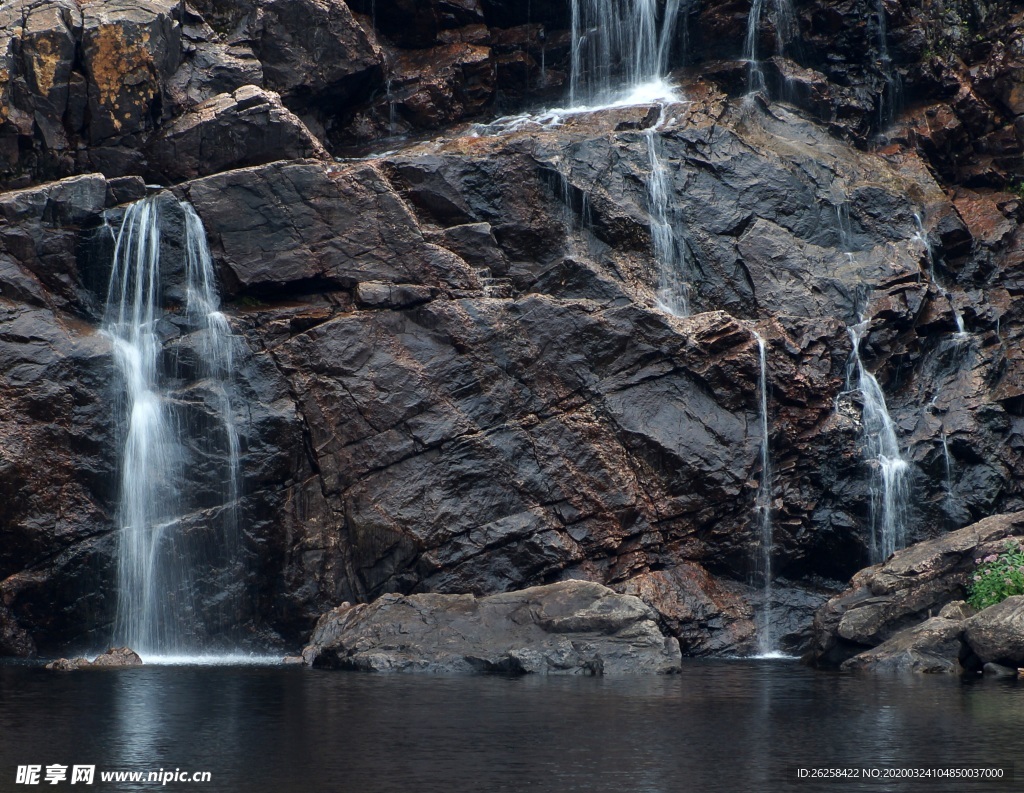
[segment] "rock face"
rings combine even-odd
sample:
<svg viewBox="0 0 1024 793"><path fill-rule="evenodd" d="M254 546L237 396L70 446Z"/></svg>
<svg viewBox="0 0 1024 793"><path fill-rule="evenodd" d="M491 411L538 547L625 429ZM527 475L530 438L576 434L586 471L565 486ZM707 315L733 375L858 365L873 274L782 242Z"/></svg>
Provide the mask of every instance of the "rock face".
<svg viewBox="0 0 1024 793"><path fill-rule="evenodd" d="M667 674L678 671L681 660L678 641L663 634L656 624L657 614L636 597L620 595L596 583L570 581L479 598L469 595L385 595L370 605L342 606L323 615L303 656L310 666L384 672L492 672L508 674L588 674L592 675Z"/></svg>
<svg viewBox="0 0 1024 793"><path fill-rule="evenodd" d="M850 325L866 319L859 355L883 388L912 487L905 539L946 544L897 555L820 611L813 652L820 663L838 663L887 641L960 596L971 555L1017 529L1018 517L981 518L1024 509L1024 204L1021 200L1020 9L1000 0L976 7L903 0L885 3L890 69L880 56L875 0L812 0L798 5L798 36L778 52L768 16L760 33L769 94L743 102L745 7L718 1L687 5L671 57L688 102L461 126L542 103L564 105L571 52L569 5L506 0L251 0L231 1L14 0L0 7L0 349L0 652L26 655L106 643L114 613L119 424L111 409L112 345L98 330L122 206L163 185L168 310L180 303L182 253L171 242L182 219L171 198L189 200L205 224L236 344L245 564L245 613L219 614L259 643L298 643L331 606L394 594L493 594L581 578L645 600L689 655L751 653L764 591L756 584L762 440L757 332L766 340L775 618L786 650L806 649L813 611L870 560L876 460L865 461L863 396L852 387ZM652 155L664 177L679 278L690 283L691 317L670 316L658 306L659 264L652 251ZM198 443L189 482L204 502L184 523L200 534L219 501L206 479L224 448ZM168 355L195 356L172 318L163 327ZM179 395L185 410L204 411L200 387ZM197 582L212 612L223 580Z"/></svg>

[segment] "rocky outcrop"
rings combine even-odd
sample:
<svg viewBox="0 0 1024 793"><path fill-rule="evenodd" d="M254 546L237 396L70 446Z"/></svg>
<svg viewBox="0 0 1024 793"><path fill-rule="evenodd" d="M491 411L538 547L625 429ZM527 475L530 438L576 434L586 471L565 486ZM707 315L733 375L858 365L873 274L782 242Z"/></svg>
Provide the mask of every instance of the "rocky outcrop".
<svg viewBox="0 0 1024 793"><path fill-rule="evenodd" d="M884 563L861 571L852 580L848 589L825 604L814 617L814 643L808 660L823 665L843 663L843 668L911 668L921 671L952 670L955 661L963 656L960 641L967 625L988 625L990 617L969 617L961 602L977 561L1003 548L1006 538L1024 535L1024 513L994 516L964 529L900 550ZM999 660L986 654L982 661ZM968 643L973 647L975 642L968 636Z"/></svg>
<svg viewBox="0 0 1024 793"><path fill-rule="evenodd" d="M657 626L655 612L636 597L620 595L598 584L580 581L565 582L479 598L469 595L385 595L369 605L344 605L325 614L318 623L310 645L302 652L307 664L315 667L384 672L487 672L507 674L583 674L596 675L669 674L678 671L681 659L677 640L664 635Z"/></svg>
<svg viewBox="0 0 1024 793"><path fill-rule="evenodd" d="M162 129L149 143L147 148L150 171L166 182L175 182L245 166L261 164L277 160L313 158L328 159L326 150L297 117L281 105L278 95L247 85L231 94L222 94L204 102Z"/></svg>
<svg viewBox="0 0 1024 793"><path fill-rule="evenodd" d="M1013 596L983 610L964 622L965 639L981 663L993 663L1014 667L1024 667L1024 596Z"/></svg>
<svg viewBox="0 0 1024 793"><path fill-rule="evenodd" d="M82 656L72 659L62 658L46 664L46 669L57 671L75 671L83 669L118 668L141 666L143 662L137 653L127 647L109 648L105 653L99 655L91 662Z"/></svg>
<svg viewBox="0 0 1024 793"><path fill-rule="evenodd" d="M921 673L958 674L964 671L959 660L967 652L962 640L964 630L961 622L937 616L929 619L920 625L901 631L871 650L863 652L843 662L840 668L849 671L864 671L880 673L895 673L910 672Z"/></svg>

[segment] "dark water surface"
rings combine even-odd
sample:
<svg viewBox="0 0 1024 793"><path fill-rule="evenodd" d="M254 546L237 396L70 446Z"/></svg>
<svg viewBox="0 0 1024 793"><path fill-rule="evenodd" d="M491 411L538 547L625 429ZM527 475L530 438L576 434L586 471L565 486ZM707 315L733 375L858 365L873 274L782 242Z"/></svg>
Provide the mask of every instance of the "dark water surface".
<svg viewBox="0 0 1024 793"><path fill-rule="evenodd" d="M1011 766L1024 744L1024 683L986 679L968 683L936 677L864 677L812 672L793 662L718 661L688 663L680 676L642 679L383 676L281 667L146 667L134 669L53 674L37 667L0 666L0 790L158 790L160 784L101 783L99 771L211 771L211 783L169 784L165 789L265 793L461 793L465 791L869 791L1005 791L1024 788L1024 764L1019 782L797 780L797 767L933 766L966 763ZM96 765L96 784L16 785L16 767L27 764Z"/></svg>

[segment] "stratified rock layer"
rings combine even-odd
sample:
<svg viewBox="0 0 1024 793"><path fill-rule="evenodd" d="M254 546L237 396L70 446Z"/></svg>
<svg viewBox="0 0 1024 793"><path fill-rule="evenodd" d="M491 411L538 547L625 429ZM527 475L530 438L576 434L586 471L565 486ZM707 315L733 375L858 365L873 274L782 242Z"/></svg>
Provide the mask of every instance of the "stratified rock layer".
<svg viewBox="0 0 1024 793"><path fill-rule="evenodd" d="M570 581L479 598L469 595L385 595L369 605L342 606L325 614L318 623L310 645L302 652L307 663L314 667L383 672L493 672L509 674L590 674L594 675L667 674L678 671L681 660L678 641L663 634L656 623L656 613L637 598L618 594L596 583Z"/></svg>

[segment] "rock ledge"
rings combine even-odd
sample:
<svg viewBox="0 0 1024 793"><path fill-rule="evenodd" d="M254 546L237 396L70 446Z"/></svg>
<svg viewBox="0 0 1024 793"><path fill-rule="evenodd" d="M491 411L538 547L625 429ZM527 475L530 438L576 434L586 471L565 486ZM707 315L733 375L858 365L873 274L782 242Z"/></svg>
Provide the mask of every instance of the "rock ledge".
<svg viewBox="0 0 1024 793"><path fill-rule="evenodd" d="M656 613L635 596L620 595L597 583L574 580L479 598L472 595L386 595L371 604L342 605L322 616L302 657L312 667L391 672L467 673L472 672L615 675L675 673L680 668L681 656L677 640L664 635L656 623Z"/></svg>

